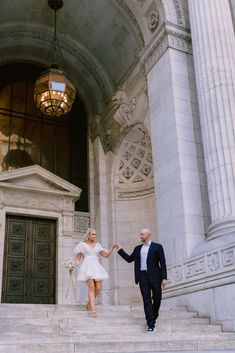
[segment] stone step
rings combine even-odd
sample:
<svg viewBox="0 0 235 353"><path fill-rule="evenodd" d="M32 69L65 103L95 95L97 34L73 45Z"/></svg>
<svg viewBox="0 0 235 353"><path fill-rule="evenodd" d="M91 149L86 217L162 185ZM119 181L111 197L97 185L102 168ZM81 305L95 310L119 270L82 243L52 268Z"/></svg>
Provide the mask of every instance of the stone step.
<svg viewBox="0 0 235 353"><path fill-rule="evenodd" d="M51 318L39 319L6 318L0 322L0 331L2 334L7 333L10 329L19 333L40 332L72 332L72 330L79 333L88 330L93 323L93 318L87 317L87 320L82 320L78 318L55 320ZM221 325L208 325L208 319L203 319L197 318L195 319L188 319L183 322L180 320L169 321L165 320L161 322L160 318L157 323L158 332L221 332ZM146 327L145 320L143 319L124 319L107 320L103 318L96 318L96 325L95 329L96 331L121 332L125 331L130 332L134 332L137 334Z"/></svg>
<svg viewBox="0 0 235 353"><path fill-rule="evenodd" d="M0 303L0 313L3 309L8 311L13 310L21 311L19 310L26 311L35 311L39 312L43 310L48 311L64 311L68 312L73 311L86 311L86 305L75 305L41 304L27 304L5 303ZM143 312L143 305L105 305L97 304L104 312L107 311L118 312L122 311L127 312L127 311L136 312ZM188 311L187 307L185 306L173 307L161 306L160 312L178 312L176 313Z"/></svg>
<svg viewBox="0 0 235 353"><path fill-rule="evenodd" d="M235 349L235 332L221 332L221 325L209 325L209 318L199 318L196 312L188 312L184 306L177 310L165 308L161 312L157 324L157 331L153 333L146 333L146 324L142 307L116 306L98 306L98 318L90 318L90 313L82 306L32 305L0 304L0 316L5 317L0 323L0 353L81 353L114 353L118 352L127 353L185 351L194 351L205 350L212 351L218 349L228 350Z"/></svg>
<svg viewBox="0 0 235 353"><path fill-rule="evenodd" d="M10 309L15 310L15 309L19 310L30 311L34 310L38 311L45 310L56 311L54 310L61 311L81 311L86 310L85 305L71 305L43 304L24 304L4 303L0 303L0 311L5 309L9 310ZM118 312L123 310L126 311L139 311L143 312L143 306L141 305L102 305L98 304L98 306L102 306L102 310L113 311ZM186 306L173 307L169 307L165 306L162 305L160 310L161 312L168 311L180 312L184 311L188 311Z"/></svg>
<svg viewBox="0 0 235 353"><path fill-rule="evenodd" d="M27 333L35 333L33 332L42 333L72 333L81 334L87 331L91 326L89 322L85 324L79 323L75 325L71 325L64 323L52 324L48 325L47 322L43 323L38 323L22 322L21 326L19 323L14 323L10 325L4 320L5 324L0 324L1 335L7 334L10 328L18 334ZM173 326L170 324L166 323L164 324L158 324L157 329L159 333L163 332L178 333L184 332L193 333L211 333L220 332L221 330L220 325L204 325L200 324L182 325ZM127 323L120 325L105 325L101 322L97 320L97 325L95 329L95 334L104 332L116 335L117 329L119 333L124 334L128 333L129 334L138 334L146 330L146 325L142 323L143 324L135 324L131 325Z"/></svg>
<svg viewBox="0 0 235 353"><path fill-rule="evenodd" d="M123 328L120 327L119 330L114 330L112 327L108 328L101 327L100 329L97 324L92 328L92 332L90 332L91 326L87 329L77 329L74 327L69 328L67 327L61 327L58 332L50 332L46 331L42 333L44 339L55 341L53 340L58 340L63 342L67 340L67 339L82 342L94 342L92 341L101 342L114 342L122 340L129 341L137 341L153 339L157 341L166 340L180 340L185 341L196 340L200 341L201 340L235 340L235 332L210 332L202 331L198 332L172 331L170 332L158 330L152 334L146 333L146 328L144 325L140 327L135 327L135 329ZM28 330L26 335L22 335L20 331L10 331L0 334L1 342L8 341L9 337L14 337L14 342L22 342L30 338L31 341L35 341L42 337L41 332L32 331Z"/></svg>
<svg viewBox="0 0 235 353"><path fill-rule="evenodd" d="M228 352L235 349L235 340L229 342L221 340L220 342L210 341L205 341L201 340L200 342L196 341L160 341L146 340L138 342L134 341L132 342L121 340L110 344L110 342L102 342L98 345L97 342L80 342L76 343L72 342L64 343L53 342L44 343L46 342L30 343L25 344L23 343L14 343L5 345L1 343L0 346L0 353L52 353L121 353L140 353L147 352L149 353L179 351L195 351L198 353L202 350L209 350L211 353L218 349L228 350Z"/></svg>
<svg viewBox="0 0 235 353"><path fill-rule="evenodd" d="M41 318L52 317L60 319L64 319L64 311L58 310L48 310L34 311L36 310L27 311L22 308L18 310L12 310L2 309L0 312L0 316L4 316L6 318L15 318L24 316L26 318ZM165 319L175 319L192 318L198 316L197 312L192 312L182 311L179 316L179 313L175 311L167 311L159 314ZM144 313L140 311L136 312L132 311L119 311L116 316L120 318L130 317L135 318L144 318ZM80 310L74 311L66 311L66 316L70 318L78 316L82 318L87 316L87 310ZM105 311L102 309L101 311L99 307L97 309L98 315L101 317L114 319L115 315L112 311Z"/></svg>

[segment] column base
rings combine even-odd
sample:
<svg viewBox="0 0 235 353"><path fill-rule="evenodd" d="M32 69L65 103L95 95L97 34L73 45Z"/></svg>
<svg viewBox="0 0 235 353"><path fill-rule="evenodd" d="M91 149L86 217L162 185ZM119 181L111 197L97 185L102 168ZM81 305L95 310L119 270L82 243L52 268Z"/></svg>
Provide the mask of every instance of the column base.
<svg viewBox="0 0 235 353"><path fill-rule="evenodd" d="M235 231L235 217L230 217L222 221L220 221L209 226L206 238L208 241L214 239L218 237L225 236L233 235L234 237Z"/></svg>

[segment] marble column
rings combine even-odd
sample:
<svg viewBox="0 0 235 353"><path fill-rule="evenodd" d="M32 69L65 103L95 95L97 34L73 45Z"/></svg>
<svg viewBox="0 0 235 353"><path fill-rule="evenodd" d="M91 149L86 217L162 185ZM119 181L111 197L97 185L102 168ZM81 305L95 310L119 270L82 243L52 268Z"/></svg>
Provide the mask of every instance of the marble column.
<svg viewBox="0 0 235 353"><path fill-rule="evenodd" d="M211 216L212 222L208 230L208 239L222 235L228 234L235 235L235 40L231 14L228 0L188 0L189 9L193 50L197 89L204 150Z"/></svg>

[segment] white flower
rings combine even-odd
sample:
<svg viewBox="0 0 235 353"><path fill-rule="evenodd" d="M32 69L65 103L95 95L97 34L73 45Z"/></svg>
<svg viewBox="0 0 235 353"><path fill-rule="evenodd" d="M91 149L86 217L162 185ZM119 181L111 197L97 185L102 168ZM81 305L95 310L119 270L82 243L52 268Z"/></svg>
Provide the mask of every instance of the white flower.
<svg viewBox="0 0 235 353"><path fill-rule="evenodd" d="M64 261L63 260L62 264L64 267L65 268L69 270L69 271L73 271L75 268L79 266L79 262L75 260L72 260L68 259Z"/></svg>

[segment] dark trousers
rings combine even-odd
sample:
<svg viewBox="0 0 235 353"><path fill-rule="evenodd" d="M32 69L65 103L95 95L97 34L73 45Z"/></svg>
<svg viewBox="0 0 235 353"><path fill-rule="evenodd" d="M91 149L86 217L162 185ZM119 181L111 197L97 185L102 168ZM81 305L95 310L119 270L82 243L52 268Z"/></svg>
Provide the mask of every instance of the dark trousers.
<svg viewBox="0 0 235 353"><path fill-rule="evenodd" d="M159 314L159 310L161 302L161 283L160 281L156 281L155 283L150 282L149 277L147 271L141 271L139 281L140 290L142 295L144 307L145 315L148 327L152 327L151 328L155 326L155 322Z"/></svg>

